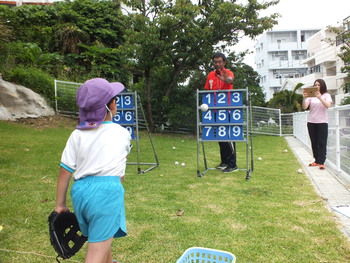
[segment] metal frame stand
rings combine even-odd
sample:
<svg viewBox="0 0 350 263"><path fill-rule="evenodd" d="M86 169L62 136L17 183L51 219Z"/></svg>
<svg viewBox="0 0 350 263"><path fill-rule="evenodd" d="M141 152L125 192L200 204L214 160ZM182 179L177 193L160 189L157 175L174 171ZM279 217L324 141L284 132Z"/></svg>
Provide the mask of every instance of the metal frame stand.
<svg viewBox="0 0 350 263"><path fill-rule="evenodd" d="M218 170L215 168L208 167L207 158L206 158L204 142L218 142L222 141L231 142L246 142L246 169L237 169L246 171L246 180L250 180L250 175L254 168L253 151L253 147L252 132L251 127L252 127L251 104L251 96L248 92L248 89L236 89L234 90L229 90L201 91L197 90L197 177L201 177L205 175L208 171L213 170ZM238 106L213 106L209 108L212 110L217 110L221 109L230 110L241 108L245 111L244 115L245 119L243 123L239 123L245 127L244 137L243 140L222 140L214 139L206 140L201 138L202 130L202 126L210 126L233 125L238 125L235 123L228 123L222 124L213 123L209 124L201 122L200 116L201 112L200 105L201 105L200 101L199 94L206 93L210 93L231 92L236 91L240 92L245 93L245 97L248 105ZM201 173L200 166L200 144L202 145L202 149L204 166L205 170ZM235 149L236 152L236 146Z"/></svg>
<svg viewBox="0 0 350 263"><path fill-rule="evenodd" d="M142 105L140 96L138 95L136 91L129 94L134 94L135 110L135 123L136 129L135 136L137 156L137 162L127 162L127 164L133 165L137 165L137 168L138 174L142 174L147 172L159 166L159 162L153 142L151 134L149 128ZM139 140L140 136L139 135L138 112L138 108L140 108L142 115L145 121L145 124L148 136L153 152L155 160L155 163L151 163L141 162L140 159L140 151ZM140 164L141 165L149 165L150 167L145 170L141 170ZM120 95L124 95L129 93L123 93Z"/></svg>

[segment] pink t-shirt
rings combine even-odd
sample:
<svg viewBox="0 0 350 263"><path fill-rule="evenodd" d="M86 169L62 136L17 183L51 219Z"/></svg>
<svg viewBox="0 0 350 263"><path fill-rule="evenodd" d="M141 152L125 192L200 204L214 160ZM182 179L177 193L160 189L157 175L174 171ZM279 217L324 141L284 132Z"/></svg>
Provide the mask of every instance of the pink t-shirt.
<svg viewBox="0 0 350 263"><path fill-rule="evenodd" d="M317 97L308 97L305 102L309 104L309 108L310 110L308 116L308 122L313 123L328 123L328 118L327 109L321 102ZM326 101L332 103L332 99L329 93L325 93L320 96Z"/></svg>

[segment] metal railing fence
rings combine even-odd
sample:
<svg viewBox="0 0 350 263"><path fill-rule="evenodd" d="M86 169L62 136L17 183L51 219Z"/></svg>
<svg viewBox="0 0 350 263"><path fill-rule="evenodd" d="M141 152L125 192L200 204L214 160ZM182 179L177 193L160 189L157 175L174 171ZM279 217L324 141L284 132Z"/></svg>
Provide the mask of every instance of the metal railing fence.
<svg viewBox="0 0 350 263"><path fill-rule="evenodd" d="M252 106L252 131L254 134L271 135L284 136L289 135L293 135L293 117L292 113L285 114L281 113L280 109Z"/></svg>
<svg viewBox="0 0 350 263"><path fill-rule="evenodd" d="M327 154L327 165L331 166L335 171L339 173L343 173L348 176L350 176L350 105L346 105L344 106L340 106L329 108L328 111L329 124L328 129ZM293 135L303 144L311 151L311 146L309 137L307 129L307 116L308 112L302 112L298 113L293 113Z"/></svg>

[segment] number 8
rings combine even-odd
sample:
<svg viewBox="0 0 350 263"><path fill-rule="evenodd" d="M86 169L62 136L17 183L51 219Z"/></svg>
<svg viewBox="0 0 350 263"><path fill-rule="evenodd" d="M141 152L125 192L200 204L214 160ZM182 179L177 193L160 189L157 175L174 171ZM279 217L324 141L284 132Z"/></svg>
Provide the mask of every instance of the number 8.
<svg viewBox="0 0 350 263"><path fill-rule="evenodd" d="M226 135L226 131L225 126L219 126L218 129L218 135L221 137L225 137Z"/></svg>

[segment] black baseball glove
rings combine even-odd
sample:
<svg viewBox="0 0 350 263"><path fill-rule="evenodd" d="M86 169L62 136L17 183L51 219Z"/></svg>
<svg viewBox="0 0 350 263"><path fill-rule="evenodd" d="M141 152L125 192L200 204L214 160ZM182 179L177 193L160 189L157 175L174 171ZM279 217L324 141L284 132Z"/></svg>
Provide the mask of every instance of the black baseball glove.
<svg viewBox="0 0 350 263"><path fill-rule="evenodd" d="M79 225L76 217L74 213L70 212L62 212L58 214L56 211L53 211L48 218L50 238L51 244L54 248L58 255L56 259L58 262L58 257L61 257L63 259L67 259L71 257L77 253L84 244L88 238L81 234Z"/></svg>

